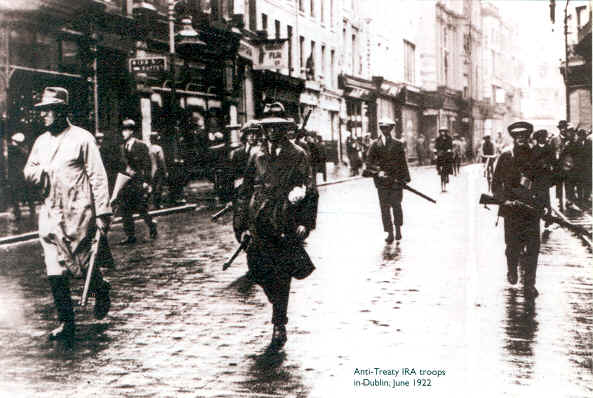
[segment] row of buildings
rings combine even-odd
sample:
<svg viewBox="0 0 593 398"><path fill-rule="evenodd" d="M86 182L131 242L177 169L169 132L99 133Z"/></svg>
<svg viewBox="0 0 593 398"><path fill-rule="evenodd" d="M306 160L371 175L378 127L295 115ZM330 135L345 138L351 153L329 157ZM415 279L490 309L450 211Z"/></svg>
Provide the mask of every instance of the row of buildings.
<svg viewBox="0 0 593 398"><path fill-rule="evenodd" d="M408 157L416 158L415 141L421 133L429 140L444 126L476 146L484 134L504 131L509 122L523 116L529 77L524 67L525 54L518 44L516 26L506 20L493 2L465 0L130 0L30 0L0 10L0 108L3 151L6 155L6 137L20 130L31 144L41 127L31 105L37 101L45 85L67 86L73 98L72 121L107 136L116 135L122 118L133 117L140 121L143 138L147 140L151 131L160 131L169 159L174 155L178 133L199 112L210 129L243 122L259 116L266 102L282 101L292 118L299 122L310 112L307 128L318 132L326 143L330 160L342 159L342 146L348 136L376 136L378 121L383 117L395 118L408 144Z"/></svg>

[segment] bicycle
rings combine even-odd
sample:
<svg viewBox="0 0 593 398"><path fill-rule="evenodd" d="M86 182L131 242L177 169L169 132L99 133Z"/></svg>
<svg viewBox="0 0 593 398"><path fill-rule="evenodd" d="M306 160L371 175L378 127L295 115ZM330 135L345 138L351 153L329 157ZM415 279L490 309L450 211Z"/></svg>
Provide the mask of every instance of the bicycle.
<svg viewBox="0 0 593 398"><path fill-rule="evenodd" d="M441 192L446 192L446 186L449 182L449 175L453 173L453 154L451 150L443 151L437 153L437 171L440 176Z"/></svg>

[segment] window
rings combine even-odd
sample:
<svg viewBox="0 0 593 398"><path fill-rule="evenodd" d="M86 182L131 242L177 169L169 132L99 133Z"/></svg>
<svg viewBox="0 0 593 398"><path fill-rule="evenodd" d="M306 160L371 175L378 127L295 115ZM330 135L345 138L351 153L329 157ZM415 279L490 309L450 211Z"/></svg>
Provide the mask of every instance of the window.
<svg viewBox="0 0 593 398"><path fill-rule="evenodd" d="M333 27L334 25L334 0L330 0L330 26Z"/></svg>
<svg viewBox="0 0 593 398"><path fill-rule="evenodd" d="M311 45L310 62L308 62L307 69L308 78L311 80L315 80L316 66L316 43L315 41L311 41Z"/></svg>
<svg viewBox="0 0 593 398"><path fill-rule="evenodd" d="M303 69L305 67L304 56L304 48L305 38L302 36L300 36L299 41L299 64L301 69Z"/></svg>
<svg viewBox="0 0 593 398"><path fill-rule="evenodd" d="M256 23L256 1L254 0L248 0L249 19L248 23L249 29L250 31L254 32L257 30Z"/></svg>
<svg viewBox="0 0 593 398"><path fill-rule="evenodd" d="M444 52L443 60L444 70L444 80L445 86L447 86L449 81L449 51L445 49Z"/></svg>
<svg viewBox="0 0 593 398"><path fill-rule="evenodd" d="M332 49L330 53L330 77L329 75L330 83L330 87L335 87L335 82L334 78L335 74L335 50Z"/></svg>
<svg viewBox="0 0 593 398"><path fill-rule="evenodd" d="M304 12L304 1L306 0L298 0L299 2L299 11Z"/></svg>
<svg viewBox="0 0 593 398"><path fill-rule="evenodd" d="M325 77L323 78L327 80L327 78L325 69L326 67L326 46L322 44L321 49L320 69L320 73Z"/></svg>
<svg viewBox="0 0 593 398"><path fill-rule="evenodd" d="M320 0L320 19L322 24L325 24L325 0Z"/></svg>
<svg viewBox="0 0 593 398"><path fill-rule="evenodd" d="M287 25L287 35L289 44L288 53L288 59L289 75L292 73L293 69L293 27L289 25Z"/></svg>
<svg viewBox="0 0 593 398"><path fill-rule="evenodd" d="M577 8L576 6L577 22L577 26L579 29L589 21L586 21L586 6L578 6Z"/></svg>
<svg viewBox="0 0 593 398"><path fill-rule="evenodd" d="M357 69L357 57L358 59L357 51L357 47L356 36L354 33L352 36L352 72L354 75Z"/></svg>
<svg viewBox="0 0 593 398"><path fill-rule="evenodd" d="M280 39L280 21L276 20L275 20L275 37L276 39Z"/></svg>
<svg viewBox="0 0 593 398"><path fill-rule="evenodd" d="M266 14L262 13L262 30L267 32L266 33L267 35L268 27L268 18Z"/></svg>
<svg viewBox="0 0 593 398"><path fill-rule="evenodd" d="M311 17L314 17L315 15L315 2L314 0L310 0L310 13Z"/></svg>
<svg viewBox="0 0 593 398"><path fill-rule="evenodd" d="M415 45L405 40L404 41L404 80L412 84L416 83L415 82Z"/></svg>

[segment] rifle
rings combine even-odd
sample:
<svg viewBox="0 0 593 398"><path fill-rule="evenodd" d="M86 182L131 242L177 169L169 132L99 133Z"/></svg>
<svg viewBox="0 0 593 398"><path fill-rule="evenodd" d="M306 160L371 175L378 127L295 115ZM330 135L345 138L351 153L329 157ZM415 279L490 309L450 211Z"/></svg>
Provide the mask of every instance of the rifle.
<svg viewBox="0 0 593 398"><path fill-rule="evenodd" d="M251 239L250 235L246 235L243 239L240 245L235 251L231 257L224 263L222 267L223 271L229 268L241 251L246 249L247 248L249 244Z"/></svg>
<svg viewBox="0 0 593 398"><path fill-rule="evenodd" d="M525 209L530 214L539 217L546 222L550 223L554 223L580 236L584 235L590 238L592 234L586 229L583 226L569 222L562 218L549 213L547 214L540 214L535 207L523 203L521 207ZM487 205L504 205L504 201L498 199L491 195L485 194L481 194L479 203L484 205L487 209Z"/></svg>
<svg viewBox="0 0 593 398"><path fill-rule="evenodd" d="M436 204L436 200L435 200L419 191L411 187L402 181L396 180L394 180L394 184L396 184L409 191L429 201ZM378 176L378 175L380 171L372 168L367 168L363 170L362 176L365 177L373 177Z"/></svg>
<svg viewBox="0 0 593 398"><path fill-rule="evenodd" d="M225 214L232 210L233 208L232 202L230 202L226 204L225 207L220 210L213 215L211 217L211 221L214 221L221 217Z"/></svg>
<svg viewBox="0 0 593 398"><path fill-rule="evenodd" d="M99 248L99 244L101 236L101 232L98 227L91 245L91 254L87 270L84 288L83 291L80 302L80 306L85 306L87 302L90 285L94 271L95 265L95 261Z"/></svg>

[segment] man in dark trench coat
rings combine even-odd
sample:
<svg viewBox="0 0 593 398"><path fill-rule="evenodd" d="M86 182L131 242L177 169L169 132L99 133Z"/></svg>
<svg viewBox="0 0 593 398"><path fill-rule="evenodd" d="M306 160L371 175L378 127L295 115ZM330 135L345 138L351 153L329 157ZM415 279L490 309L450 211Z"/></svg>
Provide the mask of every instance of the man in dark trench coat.
<svg viewBox="0 0 593 398"><path fill-rule="evenodd" d="M286 329L288 301L292 276L302 280L313 271L314 267L303 247L303 241L315 227L316 219L318 194L313 184L309 159L304 150L290 141L287 136L287 130L293 127L293 123L284 118L270 117L260 121L266 135L264 142L257 148L248 161L244 176L243 184L238 196L238 205L236 209L233 222L236 235L241 241L248 235L251 239L246 251L249 270L254 281L262 287L273 308L272 313L273 335L269 349L277 350L283 347L287 339Z"/></svg>

